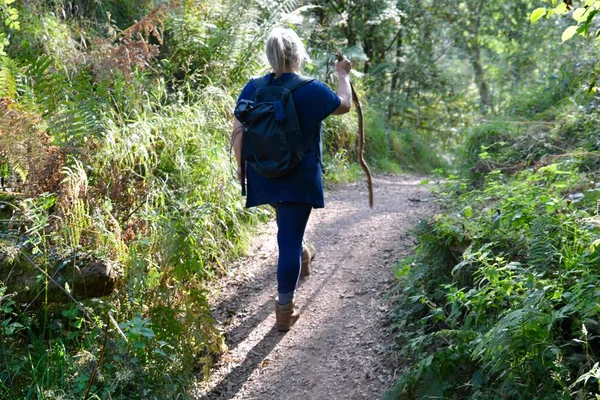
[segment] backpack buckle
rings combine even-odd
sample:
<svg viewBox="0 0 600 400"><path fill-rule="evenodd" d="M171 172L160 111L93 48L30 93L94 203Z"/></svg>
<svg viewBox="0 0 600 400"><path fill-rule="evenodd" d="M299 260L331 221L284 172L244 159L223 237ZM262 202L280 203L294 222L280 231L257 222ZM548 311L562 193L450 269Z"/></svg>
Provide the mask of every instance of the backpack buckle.
<svg viewBox="0 0 600 400"><path fill-rule="evenodd" d="M253 109L253 101L249 100L240 100L236 106L234 112L235 117L241 122L245 122L247 114Z"/></svg>

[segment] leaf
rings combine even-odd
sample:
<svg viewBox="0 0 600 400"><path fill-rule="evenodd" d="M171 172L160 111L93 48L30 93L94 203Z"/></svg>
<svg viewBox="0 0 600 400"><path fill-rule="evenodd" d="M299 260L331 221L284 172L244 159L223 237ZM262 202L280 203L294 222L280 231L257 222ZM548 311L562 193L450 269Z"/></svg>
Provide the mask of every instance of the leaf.
<svg viewBox="0 0 600 400"><path fill-rule="evenodd" d="M578 26L574 25L567 28L563 33L561 38L563 43L568 40L572 38L577 32Z"/></svg>
<svg viewBox="0 0 600 400"><path fill-rule="evenodd" d="M547 11L548 10L544 7L540 7L542 8L538 8L533 11L530 16L530 22L533 23L537 21L541 18L546 15Z"/></svg>
<svg viewBox="0 0 600 400"><path fill-rule="evenodd" d="M564 3L560 3L559 5L554 8L555 13L559 15L565 14L569 11L567 5Z"/></svg>
<svg viewBox="0 0 600 400"><path fill-rule="evenodd" d="M80 329L82 327L84 320L83 318L78 318L73 322L73 326L78 329Z"/></svg>
<svg viewBox="0 0 600 400"><path fill-rule="evenodd" d="M146 343L142 341L136 341L133 346L134 349L142 349L146 348Z"/></svg>
<svg viewBox="0 0 600 400"><path fill-rule="evenodd" d="M9 336L18 331L24 328L24 325L21 324L17 322L13 322L15 323L11 323L6 329L5 333Z"/></svg>
<svg viewBox="0 0 600 400"><path fill-rule="evenodd" d="M572 15L573 19L578 22L582 22L586 20L587 19L587 15L586 14L588 10L585 8L582 7L580 8L575 9Z"/></svg>
<svg viewBox="0 0 600 400"><path fill-rule="evenodd" d="M471 217L473 213L472 207L470 206L466 206L468 207L464 208L462 212L465 217L467 219Z"/></svg>
<svg viewBox="0 0 600 400"><path fill-rule="evenodd" d="M67 310L63 310L61 314L65 317L71 319L72 319L78 316L79 310L75 307L73 305L73 307Z"/></svg>
<svg viewBox="0 0 600 400"><path fill-rule="evenodd" d="M156 336L152 329L148 328L141 328L140 332L142 336L149 338L152 338Z"/></svg>

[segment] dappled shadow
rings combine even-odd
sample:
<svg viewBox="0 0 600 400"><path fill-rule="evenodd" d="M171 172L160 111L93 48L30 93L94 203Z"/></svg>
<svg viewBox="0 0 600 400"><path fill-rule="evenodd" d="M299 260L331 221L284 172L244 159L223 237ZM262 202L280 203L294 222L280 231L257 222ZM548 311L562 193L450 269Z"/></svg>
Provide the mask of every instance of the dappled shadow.
<svg viewBox="0 0 600 400"><path fill-rule="evenodd" d="M267 265L243 285L233 294L219 301L213 308L216 317L223 322L230 318L242 317L243 321L229 330L226 335L226 341L231 351L241 342L247 338L243 335L251 332L274 312L274 300L276 293L276 272L277 266L272 263L270 256ZM341 225L350 226L347 221L357 220L357 209L345 214L343 218L339 218L319 225L319 232L327 231L327 227ZM327 277L311 297L317 296L327 284L328 279L335 274L340 264L329 273ZM298 289L300 289L310 281L311 277L299 279ZM269 297L256 310L255 305L259 298ZM321 253L323 249L318 243L314 243L317 252ZM356 223L361 223L369 215L359 218ZM309 241L313 236L306 235ZM301 309L306 308L308 304L304 304ZM271 240L276 240L276 236L272 236ZM353 204L348 201L348 205Z"/></svg>
<svg viewBox="0 0 600 400"><path fill-rule="evenodd" d="M220 383L210 390L202 399L212 400L231 399L235 397L249 377L258 367L262 365L263 361L279 343L285 337L286 333L280 332L273 326L264 336L260 342L255 345L252 349L248 351L247 355L243 362L232 370L222 379Z"/></svg>
<svg viewBox="0 0 600 400"><path fill-rule="evenodd" d="M274 305L273 300L269 299L260 306L257 311L241 323L236 326L230 331L227 334L226 341L229 348L233 349L247 338L247 334L251 332L259 325L265 321L274 311Z"/></svg>
<svg viewBox="0 0 600 400"><path fill-rule="evenodd" d="M202 399L267 399L284 398L297 399L324 398L325 393L340 395L344 398L372 398L373 394L382 392L383 380L373 371L383 364L382 357L376 353L375 346L383 342L383 314L379 310L382 293L388 290L391 276L391 266L400 256L409 253L411 246L409 231L425 211L415 211L425 204L411 204L403 186L412 186L411 196L425 196L415 188L414 180L409 183L395 182L388 187L392 198L370 211L357 195L339 195L331 201L331 209L311 217L312 223L306 238L316 246L317 254L312 275L306 280L301 280L302 289L298 297L301 315L300 320L287 337L265 323L274 312L273 300L276 288L275 265L261 266L247 283L218 305L223 308L234 308L244 319L227 333L227 342L230 347L229 361L225 360L213 381L215 385ZM254 258L253 263L262 262Z"/></svg>

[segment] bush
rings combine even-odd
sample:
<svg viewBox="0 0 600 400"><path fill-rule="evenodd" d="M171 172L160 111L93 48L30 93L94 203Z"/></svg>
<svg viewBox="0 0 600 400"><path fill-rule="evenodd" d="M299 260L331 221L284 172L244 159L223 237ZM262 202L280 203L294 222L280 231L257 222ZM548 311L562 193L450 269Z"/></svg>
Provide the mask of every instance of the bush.
<svg viewBox="0 0 600 400"><path fill-rule="evenodd" d="M466 191L467 183L452 179L439 190L448 211L416 230L419 243L416 257L406 260L398 266L399 285L397 291L398 307L394 313L394 327L400 352L412 365L400 378L395 388L387 396L391 398L426 398L430 397L487 399L506 398L564 399L598 392L597 382L579 378L592 375L600 353L596 337L600 318L595 305L600 298L594 283L598 278L600 227L596 205L600 198L600 188L594 183L599 176L582 173L575 162L564 162L518 173L510 178L497 171L488 174L481 189Z"/></svg>

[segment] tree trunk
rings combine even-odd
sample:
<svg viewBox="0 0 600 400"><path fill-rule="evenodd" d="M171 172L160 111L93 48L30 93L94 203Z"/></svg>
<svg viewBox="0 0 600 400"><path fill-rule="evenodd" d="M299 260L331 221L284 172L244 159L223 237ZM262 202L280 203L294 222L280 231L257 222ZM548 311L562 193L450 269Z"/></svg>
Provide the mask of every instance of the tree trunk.
<svg viewBox="0 0 600 400"><path fill-rule="evenodd" d="M364 52L367 59L364 65L363 71L364 75L368 73L373 62L373 47L371 41L367 38L366 37L363 41L363 52Z"/></svg>
<svg viewBox="0 0 600 400"><path fill-rule="evenodd" d="M474 79L480 94L480 105L481 109L484 114L491 110L493 105L492 97L484 75L484 70L481 61L481 49L478 41L479 29L481 23L481 19L486 0L480 0L474 13L475 18L471 27L470 36L466 41L466 47L471 64L475 75Z"/></svg>
<svg viewBox="0 0 600 400"><path fill-rule="evenodd" d="M394 71L392 77L390 89L390 102L388 105L388 109L387 118L389 122L392 119L394 112L395 107L394 107L397 100L396 96L398 87L400 82L402 49L402 32L400 32L397 37L396 45L395 66Z"/></svg>
<svg viewBox="0 0 600 400"><path fill-rule="evenodd" d="M479 91L480 97L480 106L483 113L486 113L492 109L493 103L491 94L484 75L484 70L481 61L481 54L480 47L475 43L467 44L467 49L470 62L474 71L474 79Z"/></svg>
<svg viewBox="0 0 600 400"><path fill-rule="evenodd" d="M354 22L353 21L352 15L350 12L347 18L347 23L345 29L344 29L348 47L352 47L356 46L357 40L357 36L355 31L354 31L352 26Z"/></svg>

